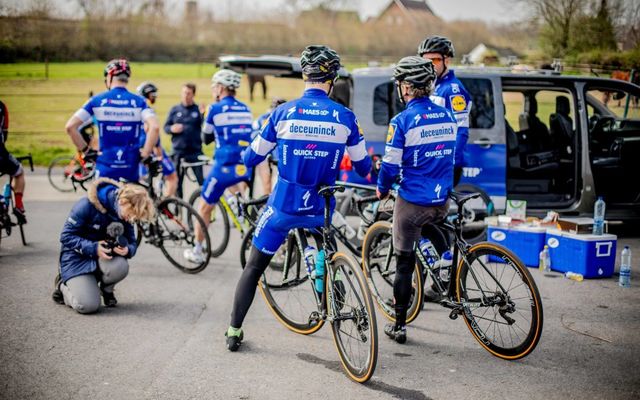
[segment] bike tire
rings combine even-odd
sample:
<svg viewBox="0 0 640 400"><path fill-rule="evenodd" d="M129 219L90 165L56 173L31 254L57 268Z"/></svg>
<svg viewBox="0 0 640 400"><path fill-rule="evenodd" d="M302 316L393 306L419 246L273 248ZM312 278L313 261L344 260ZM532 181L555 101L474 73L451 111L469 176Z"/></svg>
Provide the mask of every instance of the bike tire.
<svg viewBox="0 0 640 400"><path fill-rule="evenodd" d="M226 210L218 203L215 207L211 217L208 228L208 233L211 240L211 257L216 258L223 254L227 247L229 242L230 232L230 222ZM201 188L197 188L191 195L189 199L189 205L199 212L199 205L197 204L201 199ZM219 219L220 223L216 223Z"/></svg>
<svg viewBox="0 0 640 400"><path fill-rule="evenodd" d="M489 195L481 188L472 184L463 183L456 186L454 190L461 193L480 193L480 198L472 200L464 206L467 211L463 227L462 236L468 243L473 244L487 239L487 225L483 223L485 217L493 216L497 214L493 201ZM468 204L477 204L480 202L479 208L471 208ZM475 201L477 203L471 203Z"/></svg>
<svg viewBox="0 0 640 400"><path fill-rule="evenodd" d="M395 274L395 258L393 254L392 225L389 221L377 221L369 227L363 241L362 250L362 268L371 294L383 316L395 323L395 313L393 293L393 278ZM412 323L421 313L424 296L424 278L420 266L416 262L412 279L412 294L407 314L406 324Z"/></svg>
<svg viewBox="0 0 640 400"><path fill-rule="evenodd" d="M165 256L176 268L185 273L194 274L201 272L207 267L211 257L210 250L210 239L203 219L189 204L182 200L177 198L167 198L160 202L157 207L158 216L156 224L157 234L161 236L158 241L158 245ZM195 241L195 227L198 223L205 233L203 251L205 258L201 263L194 263L188 260L184 256L184 250L193 248Z"/></svg>
<svg viewBox="0 0 640 400"><path fill-rule="evenodd" d="M300 255L296 241L291 238L287 249L284 254L285 264L280 268L274 268L270 265L261 278L258 285L260 292L266 303L276 318L280 322L288 329L299 334L308 335L317 332L323 325L325 321L321 318L313 291L315 283L309 279L306 270L303 265L304 261Z"/></svg>
<svg viewBox="0 0 640 400"><path fill-rule="evenodd" d="M60 156L52 160L48 167L47 176L50 183L55 189L61 192L73 192L74 188L71 179L72 179L67 170L75 160L73 156Z"/></svg>
<svg viewBox="0 0 640 400"><path fill-rule="evenodd" d="M495 243L482 242L470 247L465 258L461 259L456 270L456 294L458 302L462 302L464 320L471 333L482 347L495 356L507 360L515 360L525 357L533 351L540 340L543 324L543 312L541 298L534 280L527 268L517 256L507 249ZM478 298L481 292L485 302L493 298L502 300L497 305L482 306L482 298ZM505 317L501 315L503 322L497 318L502 311L515 322L510 323ZM504 328L499 325L516 326L507 332L503 333ZM529 326L524 328L517 323L524 320ZM509 282L509 288L504 285L498 286L496 282ZM512 343L507 346L505 340L508 336ZM491 315L489 311L493 311L494 320L490 320ZM480 291L483 282L488 286ZM530 313L530 322L525 321ZM519 342L514 344L514 335ZM485 321L491 321L487 326ZM484 312L478 310L485 308ZM508 293L503 293L502 288ZM474 308L474 303L479 305ZM489 313L489 317L484 317Z"/></svg>
<svg viewBox="0 0 640 400"><path fill-rule="evenodd" d="M353 259L342 253L336 253L328 264L327 279L325 286L325 293L334 342L344 369L348 376L353 380L359 383L363 383L369 380L375 371L377 361L378 349L377 324L374 305L367 285L360 269Z"/></svg>

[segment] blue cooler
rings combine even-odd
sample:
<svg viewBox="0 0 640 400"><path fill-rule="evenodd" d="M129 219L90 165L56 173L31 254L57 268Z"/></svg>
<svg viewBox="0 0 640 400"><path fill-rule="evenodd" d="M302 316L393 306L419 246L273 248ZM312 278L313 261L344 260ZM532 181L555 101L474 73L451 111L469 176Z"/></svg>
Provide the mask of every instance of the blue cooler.
<svg viewBox="0 0 640 400"><path fill-rule="evenodd" d="M545 241L546 228L536 227L520 226L505 228L507 227L488 226L488 241L500 244L507 248L517 255L523 262L526 266L538 268L539 254L544 247Z"/></svg>
<svg viewBox="0 0 640 400"><path fill-rule="evenodd" d="M565 272L569 271L582 274L586 278L603 278L612 276L615 268L617 237L611 234L598 235L586 234L576 234L554 230L549 230L546 236L546 243L549 247L551 262L551 268L556 271Z"/></svg>

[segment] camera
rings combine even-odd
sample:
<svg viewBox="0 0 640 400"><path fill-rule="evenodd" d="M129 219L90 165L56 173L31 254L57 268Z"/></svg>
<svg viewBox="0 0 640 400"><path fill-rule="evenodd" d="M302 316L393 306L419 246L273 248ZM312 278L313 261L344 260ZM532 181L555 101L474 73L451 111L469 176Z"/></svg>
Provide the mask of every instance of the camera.
<svg viewBox="0 0 640 400"><path fill-rule="evenodd" d="M114 255L113 249L116 247L125 247L129 244L124 234L124 225L119 222L111 222L107 227L106 231L107 237L105 240L106 246L109 250L109 255L112 256Z"/></svg>

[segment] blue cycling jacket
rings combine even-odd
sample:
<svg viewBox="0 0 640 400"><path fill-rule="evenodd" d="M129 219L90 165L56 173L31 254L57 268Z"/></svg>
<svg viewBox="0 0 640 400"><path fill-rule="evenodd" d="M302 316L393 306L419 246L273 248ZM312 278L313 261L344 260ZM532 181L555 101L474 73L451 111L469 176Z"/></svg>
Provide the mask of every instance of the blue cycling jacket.
<svg viewBox="0 0 640 400"><path fill-rule="evenodd" d="M225 165L239 164L243 162L241 154L251 143L252 127L253 119L250 110L247 106L231 96L226 96L218 102L210 106L207 116L202 129L203 137L205 144L208 144L215 140L216 148L214 158L218 164Z"/></svg>
<svg viewBox="0 0 640 400"><path fill-rule="evenodd" d="M411 100L404 111L394 117L390 122L385 153L378 179L378 188L381 193L387 194L399 174L401 176L399 194L405 201L422 206L434 206L444 204L453 184L453 167L456 144L457 125L453 116L448 110L433 103L430 99L425 97Z"/></svg>
<svg viewBox="0 0 640 400"><path fill-rule="evenodd" d="M442 77L437 80L434 92L430 98L434 103L447 109L454 115L458 128L458 134L456 141L455 166L462 167L464 159L464 149L469 137L469 117L472 104L472 98L461 82L455 75L454 70L448 70Z"/></svg>
<svg viewBox="0 0 640 400"><path fill-rule="evenodd" d="M353 112L330 99L324 91L319 89L307 89L301 98L283 104L276 108L263 126L259 135L254 139L244 157L245 164L250 168L262 162L272 150L277 147L279 178L268 203L278 210L291 215L320 215L324 209L324 199L316 193L321 185L333 185L337 178L341 161L346 147L357 173L364 177L370 172L371 160L367 153L363 133Z"/></svg>
<svg viewBox="0 0 640 400"><path fill-rule="evenodd" d="M153 110L147 106L146 101L141 97L128 91L122 87L117 87L93 97L82 107L74 115L84 122L89 121L94 116L98 127L100 155L97 160L97 167L98 175L102 177L109 177L114 179L123 178L138 181L138 163L140 162L139 139L143 131L143 122L155 115Z"/></svg>
<svg viewBox="0 0 640 400"><path fill-rule="evenodd" d="M269 110L263 114L258 117L253 123L253 128L252 141L257 136L258 136L265 122L266 122L273 111L274 110ZM272 152L271 154L271 158L274 162L278 162L277 155L277 154Z"/></svg>

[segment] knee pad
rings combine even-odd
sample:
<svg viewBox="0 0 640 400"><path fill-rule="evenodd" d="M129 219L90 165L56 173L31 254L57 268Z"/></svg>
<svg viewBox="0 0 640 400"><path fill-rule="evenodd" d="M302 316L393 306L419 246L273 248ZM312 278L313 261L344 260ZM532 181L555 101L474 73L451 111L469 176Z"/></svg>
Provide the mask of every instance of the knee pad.
<svg viewBox="0 0 640 400"><path fill-rule="evenodd" d="M121 256L115 256L110 260L100 260L99 264L102 275L101 280L106 284L111 284L116 283L124 279L128 274L129 269L129 265L127 259Z"/></svg>

